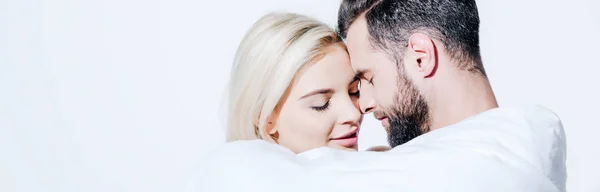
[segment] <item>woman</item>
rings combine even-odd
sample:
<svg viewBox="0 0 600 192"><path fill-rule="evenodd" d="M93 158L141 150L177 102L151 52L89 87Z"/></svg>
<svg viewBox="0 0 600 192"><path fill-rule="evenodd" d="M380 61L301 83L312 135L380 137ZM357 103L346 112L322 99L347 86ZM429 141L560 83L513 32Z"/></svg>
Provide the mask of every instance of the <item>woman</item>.
<svg viewBox="0 0 600 192"><path fill-rule="evenodd" d="M263 17L254 24L244 37L237 51L232 69L229 89L227 141L261 139L284 146L295 153L301 153L308 150L325 146L357 151L357 137L362 119L358 106L359 84L351 67L345 45L332 29L325 24L305 16L289 13L272 13Z"/></svg>

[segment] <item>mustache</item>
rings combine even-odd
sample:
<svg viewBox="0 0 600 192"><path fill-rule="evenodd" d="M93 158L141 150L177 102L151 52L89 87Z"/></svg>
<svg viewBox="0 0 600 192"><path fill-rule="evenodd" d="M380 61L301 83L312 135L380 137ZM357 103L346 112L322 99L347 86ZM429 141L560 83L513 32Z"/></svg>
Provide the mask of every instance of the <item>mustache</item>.
<svg viewBox="0 0 600 192"><path fill-rule="evenodd" d="M376 119L379 119L384 117L391 118L398 118L398 114L396 114L393 112L391 111L396 111L398 110L388 109L379 109L381 110L377 110L373 111L373 114Z"/></svg>
<svg viewBox="0 0 600 192"><path fill-rule="evenodd" d="M382 111L378 110L379 111L374 111L373 113L376 119L380 119L382 117L388 116Z"/></svg>

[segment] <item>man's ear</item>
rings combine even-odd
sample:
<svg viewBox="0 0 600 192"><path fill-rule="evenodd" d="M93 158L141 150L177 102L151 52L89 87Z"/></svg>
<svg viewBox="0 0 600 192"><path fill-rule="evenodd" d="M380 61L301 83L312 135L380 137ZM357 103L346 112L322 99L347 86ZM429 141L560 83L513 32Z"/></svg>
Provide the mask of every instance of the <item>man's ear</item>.
<svg viewBox="0 0 600 192"><path fill-rule="evenodd" d="M411 59L417 64L417 71L422 75L419 75L426 78L431 77L435 74L437 67L437 50L434 42L428 35L421 33L416 33L411 35L408 41L408 48L413 57L408 57Z"/></svg>

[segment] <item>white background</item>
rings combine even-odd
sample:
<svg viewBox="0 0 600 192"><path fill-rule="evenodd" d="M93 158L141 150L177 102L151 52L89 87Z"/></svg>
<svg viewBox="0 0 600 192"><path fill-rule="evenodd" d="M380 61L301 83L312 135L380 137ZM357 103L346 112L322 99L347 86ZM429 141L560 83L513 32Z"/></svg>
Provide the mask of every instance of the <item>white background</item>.
<svg viewBox="0 0 600 192"><path fill-rule="evenodd" d="M252 0L205 1L189 0L116 0L94 1L55 0L50 1L0 0L0 192L29 191L137 191L180 191L193 172L194 163L206 152L223 142L223 110L224 92L232 59L239 41L253 22L268 11L281 10L309 14L334 26L339 1L335 0ZM537 103L551 108L562 118L568 138L568 191L600 191L600 127L597 123L600 93L599 61L600 27L599 1L595 0L515 0L493 1L478 1L481 20L481 44L484 63L499 101L504 106ZM385 143L383 129L369 114L360 135L361 149Z"/></svg>

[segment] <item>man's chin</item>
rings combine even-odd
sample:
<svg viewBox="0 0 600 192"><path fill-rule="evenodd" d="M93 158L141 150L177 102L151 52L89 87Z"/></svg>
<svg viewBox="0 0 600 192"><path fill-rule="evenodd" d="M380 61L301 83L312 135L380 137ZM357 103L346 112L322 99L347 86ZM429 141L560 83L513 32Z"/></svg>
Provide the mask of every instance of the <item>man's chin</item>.
<svg viewBox="0 0 600 192"><path fill-rule="evenodd" d="M387 126L383 126L384 130L385 130L387 135L393 134L392 133L392 131L390 126L388 124Z"/></svg>
<svg viewBox="0 0 600 192"><path fill-rule="evenodd" d="M415 138L423 134L424 133L421 128L422 124L414 124L414 122L417 122L416 119L390 119L390 123L388 127L385 128L388 134L388 142L391 147L395 147L406 143Z"/></svg>

